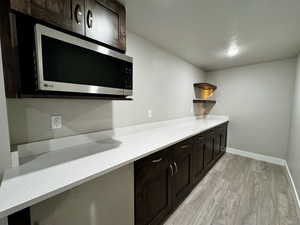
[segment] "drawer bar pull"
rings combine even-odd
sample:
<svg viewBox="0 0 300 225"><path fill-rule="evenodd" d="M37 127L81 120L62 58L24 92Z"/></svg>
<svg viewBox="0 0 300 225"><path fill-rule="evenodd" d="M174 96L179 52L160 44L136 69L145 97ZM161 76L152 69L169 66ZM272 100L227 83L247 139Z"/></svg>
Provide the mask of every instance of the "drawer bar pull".
<svg viewBox="0 0 300 225"><path fill-rule="evenodd" d="M189 147L189 145L185 145L181 146L181 149L184 149Z"/></svg>
<svg viewBox="0 0 300 225"><path fill-rule="evenodd" d="M170 164L169 167L171 171L171 176L175 175L174 174L174 170L172 164Z"/></svg>
<svg viewBox="0 0 300 225"><path fill-rule="evenodd" d="M152 160L152 163L157 163L163 160L161 159L163 158L158 158L160 159Z"/></svg>
<svg viewBox="0 0 300 225"><path fill-rule="evenodd" d="M174 160L174 163L173 163L175 167L175 174L179 173L178 172L178 167L176 162Z"/></svg>

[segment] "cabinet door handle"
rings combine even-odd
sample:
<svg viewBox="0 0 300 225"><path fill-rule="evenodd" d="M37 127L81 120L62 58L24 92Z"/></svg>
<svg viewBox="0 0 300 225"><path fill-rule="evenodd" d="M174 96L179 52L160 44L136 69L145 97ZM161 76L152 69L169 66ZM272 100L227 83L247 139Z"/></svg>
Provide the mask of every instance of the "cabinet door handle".
<svg viewBox="0 0 300 225"><path fill-rule="evenodd" d="M75 17L76 23L80 25L82 22L82 15L83 17L82 9L81 5L77 4L75 8Z"/></svg>
<svg viewBox="0 0 300 225"><path fill-rule="evenodd" d="M181 149L184 149L189 147L189 145L185 145L181 146Z"/></svg>
<svg viewBox="0 0 300 225"><path fill-rule="evenodd" d="M152 160L152 163L157 163L163 160L161 159L163 158L159 158L159 159Z"/></svg>
<svg viewBox="0 0 300 225"><path fill-rule="evenodd" d="M175 161L173 162L175 169L175 174L179 173L178 172L178 167L176 162Z"/></svg>
<svg viewBox="0 0 300 225"><path fill-rule="evenodd" d="M171 176L175 175L174 174L174 170L172 164L170 164L169 167L171 171Z"/></svg>
<svg viewBox="0 0 300 225"><path fill-rule="evenodd" d="M88 10L87 17L87 24L88 28L92 28L93 24L93 15L91 10Z"/></svg>

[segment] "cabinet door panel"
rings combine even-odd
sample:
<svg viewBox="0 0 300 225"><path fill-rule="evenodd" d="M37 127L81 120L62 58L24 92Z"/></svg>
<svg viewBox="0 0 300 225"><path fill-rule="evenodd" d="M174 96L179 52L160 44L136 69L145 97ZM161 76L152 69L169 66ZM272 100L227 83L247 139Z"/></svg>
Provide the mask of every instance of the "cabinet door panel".
<svg viewBox="0 0 300 225"><path fill-rule="evenodd" d="M213 138L214 140L213 139L214 145L214 159L217 159L218 157L221 153L221 133L220 129L216 129L215 132L215 134Z"/></svg>
<svg viewBox="0 0 300 225"><path fill-rule="evenodd" d="M11 4L11 8L17 11L31 16L37 19L42 20L47 23L55 25L82 35L85 35L85 0L10 0Z"/></svg>
<svg viewBox="0 0 300 225"><path fill-rule="evenodd" d="M192 157L193 141L194 140L190 139L188 140L183 142L175 146L174 158L174 162L173 162L175 170L175 174L173 180L173 198L175 206L179 204L189 193L192 187Z"/></svg>
<svg viewBox="0 0 300 225"><path fill-rule="evenodd" d="M11 9L12 9L25 14L30 15L31 9L31 0L10 0L10 5Z"/></svg>
<svg viewBox="0 0 300 225"><path fill-rule="evenodd" d="M227 142L227 124L222 127L224 128L222 128L220 133L221 137L221 141L220 145L221 147L221 151L222 153L226 152Z"/></svg>
<svg viewBox="0 0 300 225"><path fill-rule="evenodd" d="M167 216L172 206L171 197L171 173L170 169L171 159L168 154L164 154L160 155L156 155L156 157L151 157L136 164L135 169L135 225L153 225L160 224L163 219Z"/></svg>
<svg viewBox="0 0 300 225"><path fill-rule="evenodd" d="M52 24L62 27L65 29L71 30L72 28L71 9L71 0L31 0L31 16Z"/></svg>
<svg viewBox="0 0 300 225"><path fill-rule="evenodd" d="M198 135L200 136L195 137L193 151L192 157L192 161L193 165L192 164L193 172L193 177L194 183L199 181L202 177L204 172L204 159L205 143L205 139L203 135Z"/></svg>
<svg viewBox="0 0 300 225"><path fill-rule="evenodd" d="M125 9L122 5L117 2L113 1L97 0L87 0L86 9L86 35L91 38L106 44L114 47L123 51L125 51L126 47L125 30L126 32L125 21Z"/></svg>
<svg viewBox="0 0 300 225"><path fill-rule="evenodd" d="M213 151L214 145L213 138L212 134L210 134L206 137L205 142L205 146L204 157L204 161L205 167L208 167L211 163L213 160Z"/></svg>
<svg viewBox="0 0 300 225"><path fill-rule="evenodd" d="M71 13L72 23L72 31L80 34L85 35L85 0L72 0L72 9Z"/></svg>

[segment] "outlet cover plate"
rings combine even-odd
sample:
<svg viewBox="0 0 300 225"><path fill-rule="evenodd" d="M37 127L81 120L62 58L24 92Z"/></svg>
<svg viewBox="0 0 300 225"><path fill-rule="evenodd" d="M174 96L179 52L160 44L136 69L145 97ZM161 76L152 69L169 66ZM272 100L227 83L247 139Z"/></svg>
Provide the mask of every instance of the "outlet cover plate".
<svg viewBox="0 0 300 225"><path fill-rule="evenodd" d="M58 129L62 128L62 116L58 115L55 115L51 116L51 128L54 129Z"/></svg>

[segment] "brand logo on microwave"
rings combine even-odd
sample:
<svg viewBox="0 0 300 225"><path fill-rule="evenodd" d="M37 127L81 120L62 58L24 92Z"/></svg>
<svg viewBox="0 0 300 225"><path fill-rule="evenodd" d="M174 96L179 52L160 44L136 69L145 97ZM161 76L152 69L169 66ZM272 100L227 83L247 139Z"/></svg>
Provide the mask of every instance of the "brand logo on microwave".
<svg viewBox="0 0 300 225"><path fill-rule="evenodd" d="M45 82L44 87L47 87L54 88L54 85L52 84L46 84Z"/></svg>

